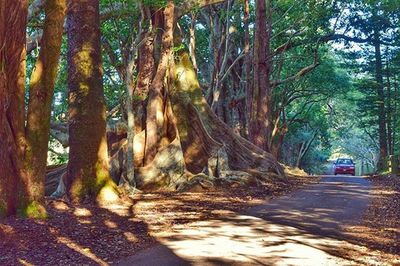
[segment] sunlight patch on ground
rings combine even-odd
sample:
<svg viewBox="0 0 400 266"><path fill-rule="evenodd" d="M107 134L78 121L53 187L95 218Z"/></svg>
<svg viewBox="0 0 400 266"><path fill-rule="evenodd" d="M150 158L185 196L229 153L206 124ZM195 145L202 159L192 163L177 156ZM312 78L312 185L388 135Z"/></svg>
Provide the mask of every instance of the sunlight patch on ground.
<svg viewBox="0 0 400 266"><path fill-rule="evenodd" d="M180 226L174 232L157 234L158 241L169 248L178 256L186 260L195 262L195 266L212 261L218 261L222 263L242 263L251 264L266 263L270 265L350 265L355 265L366 262L379 265L367 252L366 248L352 245L346 242L326 237L318 237L304 232L294 227L270 223L262 219L251 216L229 216L224 219L218 220L202 221ZM351 250L363 255L362 261L350 261L346 259L347 255L337 253L339 249Z"/></svg>
<svg viewBox="0 0 400 266"><path fill-rule="evenodd" d="M108 265L107 262L106 262L98 257L93 253L91 251L89 248L86 248L79 245L70 239L66 237L63 237L59 236L58 238L57 236L57 241L65 245L75 251L89 258L95 262L100 265Z"/></svg>
<svg viewBox="0 0 400 266"><path fill-rule="evenodd" d="M92 215L91 211L85 208L77 208L75 209L73 214L78 217L88 217L92 216Z"/></svg>

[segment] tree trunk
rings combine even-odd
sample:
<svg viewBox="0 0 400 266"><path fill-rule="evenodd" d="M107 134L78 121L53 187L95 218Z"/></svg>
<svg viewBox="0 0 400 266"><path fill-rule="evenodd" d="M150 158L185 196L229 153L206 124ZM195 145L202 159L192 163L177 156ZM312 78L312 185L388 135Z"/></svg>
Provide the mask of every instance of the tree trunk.
<svg viewBox="0 0 400 266"><path fill-rule="evenodd" d="M249 176L245 171L249 172L256 171L265 173L272 172L283 176L283 170L274 157L233 132L231 128L220 120L213 112L203 96L197 77L188 53L182 50L171 54L172 42L172 27L176 21L170 20L173 8L173 4L171 0L163 11L164 17L163 42L159 64L154 78L150 88L147 110L147 125L145 130L135 136L135 153L139 159L143 154L143 146L147 145L152 154L143 168L135 157L136 172L135 177L138 189L162 189L180 190L186 184L207 173L211 177L225 178L239 173L233 171L241 171L239 175ZM125 143L120 150L112 159L114 180L118 180L124 163ZM179 36L175 37L175 46L179 46Z"/></svg>
<svg viewBox="0 0 400 266"><path fill-rule="evenodd" d="M28 184L23 169L22 161L23 157L25 144L24 137L24 116L25 110L24 106L25 78L25 63L26 23L28 4L27 0L3 0L0 4L0 151L0 215L11 215L16 214L17 207L25 208L26 203L25 190Z"/></svg>
<svg viewBox="0 0 400 266"><path fill-rule="evenodd" d="M155 29L154 29L156 25L153 25L151 18L152 16L150 8L143 5L141 5L141 13L143 22L140 24L141 44L138 48L137 79L134 95L138 100L134 103L134 107L136 114L135 118L136 129L135 133L138 133L145 129L145 110L149 89L154 73L155 63L153 55L154 49Z"/></svg>
<svg viewBox="0 0 400 266"><path fill-rule="evenodd" d="M149 92L149 100L147 106L146 135L146 139L144 159L145 165L151 163L155 156L159 148L160 141L165 133L164 128L164 110L166 106L164 102L163 94L166 93L164 86L168 68L173 61L171 59L171 55L173 43L174 21L174 5L173 1L169 1L163 12L164 21L164 25L162 37L161 57L157 69L157 71L151 84Z"/></svg>
<svg viewBox="0 0 400 266"><path fill-rule="evenodd" d="M68 77L69 99L69 138L70 150L66 182L66 188L71 199L75 202L79 202L96 199L98 203L117 200L118 198L114 183L109 175L106 132L106 111L103 92L100 40L99 0L75 0L68 3L67 29L68 41Z"/></svg>
<svg viewBox="0 0 400 266"><path fill-rule="evenodd" d="M243 19L244 27L244 51L246 55L244 62L244 72L243 76L244 84L244 90L246 97L245 96L246 124L246 136L250 135L249 134L249 128L251 119L251 115L253 112L254 103L253 102L253 95L254 87L252 86L251 71L251 66L252 56L250 52L250 34L249 27L250 21L249 23L250 13L249 0L244 0L244 15Z"/></svg>
<svg viewBox="0 0 400 266"><path fill-rule="evenodd" d="M41 46L39 56L32 74L30 82L30 88L26 132L26 136L27 146L25 156L25 167L30 184L28 188L29 200L33 202L43 202L44 196L44 188L48 147L50 124L51 107L54 88L58 68L63 30L64 21L66 6L66 0L55 0L53 1L46 1L45 8L45 12L46 16L44 24L43 36L41 40Z"/></svg>
<svg viewBox="0 0 400 266"><path fill-rule="evenodd" d="M386 169L387 165L387 160L388 150L387 139L386 120L385 99L384 95L383 72L382 59L381 52L381 48L379 36L379 32L375 29L374 34L375 61L375 72L377 85L378 105L378 116L379 122L378 120L379 130L379 139L380 157L378 165L378 169L382 170Z"/></svg>
<svg viewBox="0 0 400 266"><path fill-rule="evenodd" d="M213 113L206 101L203 97L201 89L187 53L179 55L179 59L176 63L175 79L175 90L170 95L177 122L186 164L188 170L197 173L203 169L213 152L223 146L225 147L229 160L229 166L235 170L248 170L256 168L265 171L271 171L279 174L283 174L282 170L274 157L270 154L257 147L235 133Z"/></svg>
<svg viewBox="0 0 400 266"><path fill-rule="evenodd" d="M254 52L254 86L252 100L256 106L252 108L252 111L250 121L250 138L254 144L265 151L269 151L271 131L271 97L270 76L272 65L270 53L271 23L271 8L269 0L256 0L256 18L255 29Z"/></svg>
<svg viewBox="0 0 400 266"><path fill-rule="evenodd" d="M189 53L195 70L197 73L198 67L197 68L196 51L196 18L197 20L195 12L191 12L191 20L189 30L189 35L190 39L189 44Z"/></svg>
<svg viewBox="0 0 400 266"><path fill-rule="evenodd" d="M392 105L391 80L390 65L389 58L389 54L387 51L386 56L386 80L387 98L386 96L387 107L386 111L387 117L387 133L388 151L389 155L393 155L393 145L394 147L393 139L392 137L394 128L392 126L392 113L393 115Z"/></svg>

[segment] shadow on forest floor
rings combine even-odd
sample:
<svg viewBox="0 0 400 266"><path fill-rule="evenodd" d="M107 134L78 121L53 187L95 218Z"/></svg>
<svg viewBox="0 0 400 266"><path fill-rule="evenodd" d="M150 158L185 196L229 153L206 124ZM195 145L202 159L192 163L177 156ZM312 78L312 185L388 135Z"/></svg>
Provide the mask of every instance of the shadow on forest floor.
<svg viewBox="0 0 400 266"><path fill-rule="evenodd" d="M188 265L192 264L225 265L243 264L272 265L287 262L294 264L300 260L304 263L304 256L312 258L314 263L319 261L324 262L332 258L336 261L343 261L359 264L366 263L361 258L369 258L369 250L364 247L351 244L359 241L344 234L330 233L326 230L321 233L311 224L305 224L300 217L288 212L288 219L274 219L273 215L263 216L261 212L253 213L250 208L261 203L272 196L287 194L295 188L314 181L299 178L291 181L274 184L268 187L243 190L237 188L222 192L194 193L185 193L179 194L162 192L138 194L132 201L122 205L102 208L89 205L71 206L61 201L50 201L47 207L52 218L44 221L9 218L0 220L0 264L19 264L30 263L36 265L73 264L108 264L114 262L125 264L130 261L122 259L137 254L144 264L150 258L152 249L142 250L152 246L158 248L158 254L167 254L172 265ZM317 215L330 216L331 209L319 209ZM359 194L356 188L347 187L343 193ZM310 209L305 208L303 213L310 213ZM324 228L328 230L331 225L327 223ZM136 256L135 265L140 265Z"/></svg>

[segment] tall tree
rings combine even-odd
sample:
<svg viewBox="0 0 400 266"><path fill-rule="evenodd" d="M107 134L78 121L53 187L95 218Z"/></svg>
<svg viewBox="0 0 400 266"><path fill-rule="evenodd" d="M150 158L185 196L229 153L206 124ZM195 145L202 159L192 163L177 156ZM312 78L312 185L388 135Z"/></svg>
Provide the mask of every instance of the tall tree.
<svg viewBox="0 0 400 266"><path fill-rule="evenodd" d="M66 181L66 185L70 198L77 203L86 200L96 200L100 203L107 201L113 201L118 199L115 185L109 174L106 134L106 110L104 101L102 77L102 66L100 42L99 0L70 0L68 3L67 24L68 48L68 77L69 99L69 137L70 151Z"/></svg>
<svg viewBox="0 0 400 266"><path fill-rule="evenodd" d="M30 81L30 87L26 131L26 137L25 168L29 182L28 191L30 201L42 202L44 198L44 188L47 159L47 154L49 137L51 109L54 87L57 75L61 46L62 37L64 30L63 26L66 8L66 0L54 0L45 2L45 19L44 23L43 36L41 40L39 57L36 62Z"/></svg>
<svg viewBox="0 0 400 266"><path fill-rule="evenodd" d="M0 212L9 215L15 214L17 210L18 187L24 188L27 184L23 169L22 160L24 152L24 95L25 73L25 50L26 36L27 0L7 0L0 3L0 151ZM25 194L21 191L21 197Z"/></svg>
<svg viewBox="0 0 400 266"><path fill-rule="evenodd" d="M250 128L249 136L253 143L264 150L268 151L271 131L271 98L270 77L272 65L272 59L270 53L270 46L272 30L272 13L270 0L257 0L255 8L256 12L254 46L254 85L252 99L254 106L250 115Z"/></svg>

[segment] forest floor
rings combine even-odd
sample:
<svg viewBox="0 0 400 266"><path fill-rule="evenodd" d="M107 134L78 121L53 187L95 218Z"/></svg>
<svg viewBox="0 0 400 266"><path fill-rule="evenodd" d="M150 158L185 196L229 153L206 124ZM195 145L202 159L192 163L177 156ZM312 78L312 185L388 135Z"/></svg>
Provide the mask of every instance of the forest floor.
<svg viewBox="0 0 400 266"><path fill-rule="evenodd" d="M275 180L265 184L261 187L247 188L234 187L218 191L213 191L201 193L174 193L168 192L146 193L139 193L133 198L123 198L123 204L100 207L92 205L71 205L67 202L59 200L47 200L48 220L30 220L13 217L0 219L0 265L67 265L86 264L93 265L97 264L106 265L125 257L129 256L158 243L156 235L173 230L174 226L187 224L217 217L224 211L238 212L261 203L268 199L287 194L308 184L318 182L318 177L293 176L285 180Z"/></svg>
<svg viewBox="0 0 400 266"><path fill-rule="evenodd" d="M362 243L372 249L380 250L384 254L393 260L399 259L400 253L400 177L386 176L374 176L367 178L373 183L372 197L372 201L364 215L361 223L356 226L349 227L348 231ZM396 265L400 265L400 261L398 261ZM395 254L392 256L389 254Z"/></svg>
<svg viewBox="0 0 400 266"><path fill-rule="evenodd" d="M196 240L196 234L205 228L204 222L219 221L210 229L213 237L215 228L228 230L234 234L247 234L239 231L255 222L255 229L259 230L268 219L242 220L260 206L268 206L269 200L279 202L283 195L293 195L313 186L320 180L316 177L292 177L287 180L278 180L261 187L248 189L232 188L227 190L202 193L184 193L180 194L164 192L152 193L139 193L131 200L126 199L123 204L108 206L103 208L90 205L72 206L63 201L48 201L48 210L50 218L46 220L26 220L18 218L0 219L0 265L49 265L72 264L102 264L123 263L123 258L128 258L141 253L148 257L146 252L158 247L164 248L163 238L179 242L176 234L183 231L189 232L191 240ZM374 250L375 262L388 262L399 263L400 211L400 178L376 177L370 179L372 187L370 194L371 198L369 206L364 212L361 222L347 228L352 238L359 245L366 246ZM353 247L347 250L338 249L331 253L338 257L361 264L357 259L360 255ZM175 257L175 264L189 264L169 249L160 252L167 252L169 257ZM232 216L241 217L240 227L232 227L232 223L226 223ZM339 246L343 245L341 241L332 243ZM363 254L370 253L363 248ZM219 230L216 235L223 235ZM256 235L253 242L257 242ZM215 264L212 260L208 264ZM214 261L219 265L220 261ZM221 223L221 219L226 219Z"/></svg>

